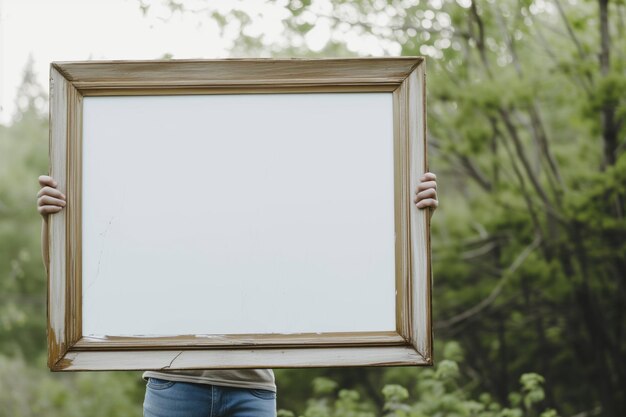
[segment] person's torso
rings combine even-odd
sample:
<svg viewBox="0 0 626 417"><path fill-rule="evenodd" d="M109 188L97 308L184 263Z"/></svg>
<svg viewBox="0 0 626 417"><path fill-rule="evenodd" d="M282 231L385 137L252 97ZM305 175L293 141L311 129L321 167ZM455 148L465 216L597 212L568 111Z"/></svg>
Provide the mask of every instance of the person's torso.
<svg viewBox="0 0 626 417"><path fill-rule="evenodd" d="M174 381L206 384L255 389L262 389L276 391L274 372L270 369L220 369L218 370L174 370L146 371L142 374L144 379L150 377Z"/></svg>

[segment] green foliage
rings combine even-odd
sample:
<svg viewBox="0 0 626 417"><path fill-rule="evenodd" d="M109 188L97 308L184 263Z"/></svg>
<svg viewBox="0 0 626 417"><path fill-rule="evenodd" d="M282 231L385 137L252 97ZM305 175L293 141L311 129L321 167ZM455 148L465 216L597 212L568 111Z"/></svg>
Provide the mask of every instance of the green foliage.
<svg viewBox="0 0 626 417"><path fill-rule="evenodd" d="M600 407L607 416L626 413L623 358L626 354L626 343L618 336L626 331L621 306L626 298L622 281L626 268L625 232L624 153L626 142L626 65L623 52L626 48L623 24L624 2L610 2L607 21L600 21L598 1L580 2L573 6L566 2L503 1L487 2L368 0L334 2L322 10L317 3L293 0L286 3L290 14L284 19L286 43L297 48L266 44L263 51L280 56L281 52L311 56L372 54L370 45L359 47L348 41L347 33L373 40L385 54L427 55L430 165L439 175L441 207L433 219L434 313L439 337L457 339L472 352L466 359L481 378L471 388L487 390L501 403L507 401L513 376L523 374L529 366L536 366L552 383L542 394L549 405L570 414ZM314 51L306 49L306 36L321 24L331 24L329 45L343 42L345 49ZM411 371L388 369L381 380L415 386ZM600 25L606 25L611 36L608 69L599 60L601 49ZM359 389L380 404L381 399L372 394L375 371L365 372ZM539 393L530 389L518 398L521 408L535 400ZM443 362L439 377L454 376L454 366ZM519 415L522 409L502 408L505 415Z"/></svg>
<svg viewBox="0 0 626 417"><path fill-rule="evenodd" d="M227 12L208 1L200 17L214 21L226 32L241 34L232 44L232 56L290 56L427 55L429 165L438 175L440 207L432 222L436 367L428 370L408 367L276 370L281 416L473 416L484 417L582 415L617 416L626 414L626 350L624 313L626 261L626 155L626 34L622 20L626 13L625 0L609 1L607 21L600 20L598 0L538 2L532 0L474 1L361 0L328 2L289 0L272 4L284 10L280 39L250 31L261 17L243 1ZM103 374L49 375L40 359L45 349L45 277L40 257L39 236L40 220L35 208L36 176L47 172L47 121L45 92L36 83L32 68L27 66L17 100L18 110L10 125L0 127L0 415L137 415L143 386L136 374ZM322 26L329 27L328 42L317 51L310 50L306 39ZM607 25L610 36L607 65L601 64L601 25ZM190 13L185 2L163 0L175 13ZM140 8L149 16L150 5L142 1Z"/></svg>
<svg viewBox="0 0 626 417"><path fill-rule="evenodd" d="M314 378L312 382L314 394L318 396L329 394L331 394L337 389L338 385L335 381L325 377L318 377Z"/></svg>
<svg viewBox="0 0 626 417"><path fill-rule="evenodd" d="M28 359L36 356L45 346L46 286L39 242L40 218L37 212L35 197L39 187L37 180L38 175L47 172L47 121L44 117L41 109L36 103L45 99L40 87L36 85L33 70L27 67L20 91L24 94L36 94L36 96L27 96L18 98L19 108L11 127L0 126L0 353L24 354Z"/></svg>
<svg viewBox="0 0 626 417"><path fill-rule="evenodd" d="M438 363L433 370L421 370L417 375L417 388L413 399L406 387L396 384L387 384L382 389L384 399L383 412L385 417L519 417L537 415L544 417L558 417L556 410L542 408L544 396L543 384L545 380L540 375L533 373L524 374L519 378L520 390L509 393L509 403L503 404L496 401L487 392L473 397L471 390L460 383L466 378L461 371L463 364L447 359ZM313 397L301 417L366 417L378 415L368 404L361 402L359 394L352 390L342 389L335 398L329 399L326 395ZM281 410L279 416L296 416L292 411ZM459 347L451 345L451 350Z"/></svg>
<svg viewBox="0 0 626 417"><path fill-rule="evenodd" d="M544 383L544 378L538 374L532 373L524 374L520 377L520 382L522 386L523 398L523 402L524 406L528 409L532 407L532 405L541 401L545 398L544 392L542 386L540 385Z"/></svg>
<svg viewBox="0 0 626 417"><path fill-rule="evenodd" d="M0 417L32 417L45 415L47 417L81 417L140 416L142 407L141 402L142 388L137 373L105 372L101 373L53 374L47 370L43 361L36 361L37 366L27 365L23 360L0 355Z"/></svg>

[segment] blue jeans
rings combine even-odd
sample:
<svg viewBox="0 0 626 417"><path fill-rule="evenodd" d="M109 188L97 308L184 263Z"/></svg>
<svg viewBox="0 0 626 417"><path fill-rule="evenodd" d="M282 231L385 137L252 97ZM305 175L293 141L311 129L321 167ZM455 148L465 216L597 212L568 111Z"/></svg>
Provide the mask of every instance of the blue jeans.
<svg viewBox="0 0 626 417"><path fill-rule="evenodd" d="M276 417L276 392L262 389L252 389L161 380L156 378L149 378L146 387L146 392L143 407L143 417Z"/></svg>

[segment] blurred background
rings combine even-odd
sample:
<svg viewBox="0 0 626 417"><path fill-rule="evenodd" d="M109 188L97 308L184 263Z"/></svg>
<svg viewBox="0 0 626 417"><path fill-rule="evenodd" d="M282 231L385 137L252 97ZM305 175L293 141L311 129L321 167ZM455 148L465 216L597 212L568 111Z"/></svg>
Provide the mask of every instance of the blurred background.
<svg viewBox="0 0 626 417"><path fill-rule="evenodd" d="M0 0L0 416L140 416L145 385L138 372L50 373L46 366L46 279L40 252L40 218L36 210L37 176L48 172L48 70L52 60L254 57L324 57L422 55L427 58L429 165L438 176L440 207L432 220L434 295L435 367L418 369L410 367L276 370L279 415L316 417L423 416L572 416L626 416L626 144L626 2L622 0L293 0L270 1L150 0L71 1Z"/></svg>

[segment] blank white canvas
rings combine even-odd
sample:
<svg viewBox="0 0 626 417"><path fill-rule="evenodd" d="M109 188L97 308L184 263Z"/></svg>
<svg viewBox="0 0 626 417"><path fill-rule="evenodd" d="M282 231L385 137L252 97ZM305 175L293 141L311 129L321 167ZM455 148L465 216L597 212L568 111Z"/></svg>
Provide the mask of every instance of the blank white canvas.
<svg viewBox="0 0 626 417"><path fill-rule="evenodd" d="M308 94L264 94L89 97L83 99L83 220L82 323L84 336L141 336L376 331L395 331L395 281L392 93L312 93Z"/></svg>

